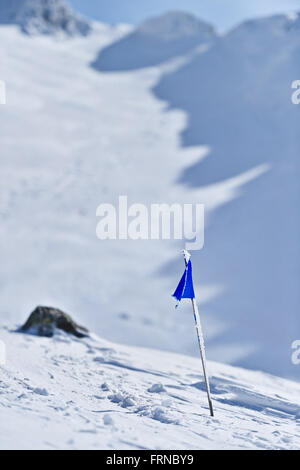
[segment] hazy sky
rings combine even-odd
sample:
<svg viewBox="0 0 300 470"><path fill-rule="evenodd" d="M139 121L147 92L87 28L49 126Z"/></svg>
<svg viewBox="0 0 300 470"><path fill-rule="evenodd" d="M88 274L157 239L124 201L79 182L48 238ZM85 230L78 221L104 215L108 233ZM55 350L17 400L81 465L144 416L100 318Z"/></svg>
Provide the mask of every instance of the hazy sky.
<svg viewBox="0 0 300 470"><path fill-rule="evenodd" d="M245 19L282 12L288 12L298 10L300 11L300 0L187 0L183 1L175 0L68 0L74 8L87 16L97 19L104 22L115 23L121 22L130 23L138 23L146 18L163 12L169 10L182 10L192 12L199 17L212 23L221 31L226 30Z"/></svg>

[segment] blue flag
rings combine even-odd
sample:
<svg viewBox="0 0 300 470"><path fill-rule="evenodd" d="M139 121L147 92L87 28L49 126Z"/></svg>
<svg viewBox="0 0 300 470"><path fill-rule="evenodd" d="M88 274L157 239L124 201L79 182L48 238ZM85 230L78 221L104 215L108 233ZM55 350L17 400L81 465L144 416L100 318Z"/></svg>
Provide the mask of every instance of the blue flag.
<svg viewBox="0 0 300 470"><path fill-rule="evenodd" d="M190 260L189 260L187 261L186 262L186 268L184 273L178 285L178 286L173 295L177 300L179 302L180 302L182 298L187 298L191 299L195 298L194 288L193 286L192 269L192 265Z"/></svg>

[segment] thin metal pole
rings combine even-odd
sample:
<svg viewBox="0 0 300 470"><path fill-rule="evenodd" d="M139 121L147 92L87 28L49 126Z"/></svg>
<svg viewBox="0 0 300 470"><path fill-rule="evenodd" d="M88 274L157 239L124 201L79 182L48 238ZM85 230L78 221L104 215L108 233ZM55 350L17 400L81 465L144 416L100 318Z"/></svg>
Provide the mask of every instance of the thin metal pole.
<svg viewBox="0 0 300 470"><path fill-rule="evenodd" d="M199 347L203 370L206 387L207 394L209 407L210 411L210 414L213 418L214 414L213 407L211 398L209 381L208 378L206 370L206 363L205 346L203 334L201 324L200 317L197 305L195 299L191 299L193 308L195 324L196 329L197 333Z"/></svg>

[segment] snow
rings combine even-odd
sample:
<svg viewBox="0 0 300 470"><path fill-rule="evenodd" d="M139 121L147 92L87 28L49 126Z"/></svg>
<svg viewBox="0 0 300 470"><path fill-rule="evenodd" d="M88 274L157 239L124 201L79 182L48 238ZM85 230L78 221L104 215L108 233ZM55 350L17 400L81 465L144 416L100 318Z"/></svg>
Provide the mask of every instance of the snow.
<svg viewBox="0 0 300 470"><path fill-rule="evenodd" d="M177 70L164 75L154 90L155 96L168 102L170 110L183 110L190 119L181 135L183 148L188 149L204 143L211 149L205 158L185 167L176 180L188 188L208 188L265 163L267 171L244 187L243 193L221 209L212 217L206 231L206 243L204 251L193 255L193 263L201 267L201 283L219 283L223 288L221 293L208 301L204 307L217 321L226 318L227 325L216 339L210 342L211 359L226 360L245 367L257 368L299 380L299 370L291 363L291 345L300 333L299 306L300 299L298 281L300 261L299 243L300 229L298 209L300 203L299 182L299 107L291 104L291 84L299 74L298 61L300 48L299 17L290 18L285 15L276 16L246 21L220 38L207 50L193 58Z"/></svg>
<svg viewBox="0 0 300 470"><path fill-rule="evenodd" d="M175 310L171 297L182 273L184 264L180 251L185 245L176 241L99 241L96 236L96 208L103 202L117 204L119 195L128 195L128 202L181 204L196 201L206 204L206 219L209 224L209 212L239 195L242 186L267 170L263 166L207 189L187 189L175 183L182 169L207 155L206 146L183 149L178 135L186 125L186 114L176 111L166 112L166 104L154 98L151 89L163 73L160 67L125 73L100 73L89 66L99 50L126 34L126 27L99 26L86 38L79 37L63 41L48 36L28 37L12 26L0 26L0 75L7 85L7 103L0 112L1 154L0 214L1 294L0 318L19 323L38 305L51 305L76 316L79 322L109 340L198 355L197 347L190 341L191 315L188 306ZM194 266L195 285L202 305L222 291L222 285L198 283L200 268ZM211 315L204 314L203 321L208 337L212 339L224 329L224 319L216 321ZM176 258L175 268L167 271L163 267Z"/></svg>
<svg viewBox="0 0 300 470"><path fill-rule="evenodd" d="M148 390L148 392L153 393L161 393L166 391L162 384L160 383L156 384L153 384Z"/></svg>
<svg viewBox="0 0 300 470"><path fill-rule="evenodd" d="M43 338L15 332L1 328L0 337L7 346L7 364L0 367L0 449L249 449L299 449L300 443L299 418L299 401L300 385L295 383L266 374L211 362L208 366L211 376L212 393L216 418L209 417L200 359L159 351L116 345L93 335L89 338L80 340L59 332L52 338Z"/></svg>
<svg viewBox="0 0 300 470"><path fill-rule="evenodd" d="M291 363L292 341L298 330L299 227L293 216L299 207L298 178L297 107L290 108L290 84L297 75L299 17L280 16L247 22L218 40L210 26L182 14L174 13L147 23L134 32L128 25L110 26L96 23L88 36L83 38L72 13L71 26L62 32L56 21L43 23L39 8L17 21L17 8L26 4L22 1L0 3L0 79L6 82L7 102L0 110L1 165L0 190L1 325L9 325L0 329L0 449L299 449L299 384L264 373L208 361L215 414L213 420L209 415L190 306L185 302L176 311L170 297L182 274L183 262L180 251L185 245L176 241L99 241L96 236L96 209L101 202L117 203L119 195L128 195L129 202L202 203L206 205L207 242L203 252L192 254L195 283L206 338L207 357L299 378L298 368ZM38 304L55 306L72 314L76 320L98 334L82 340L57 332L53 338L42 338L13 331ZM149 35L155 44L166 43L165 56L152 55L117 68L125 40L127 58L137 36ZM116 62L102 71L98 59L114 50ZM177 44L193 31L182 51ZM53 13L63 3L52 0ZM68 40L57 32L70 33ZM191 355L173 354L162 349ZM282 227L279 234L279 213Z"/></svg>
<svg viewBox="0 0 300 470"><path fill-rule="evenodd" d="M209 362L217 418L209 419L199 359L158 351L163 349L198 356L190 307L186 304L175 310L170 297L182 274L183 262L180 252L184 245L175 241L99 241L96 237L96 209L101 202L117 203L119 195L127 194L130 202L205 203L207 231L205 251L193 256L194 278L206 337L207 357L298 378L298 368L291 364L291 346L298 329L298 226L293 216L298 208L298 144L294 139L298 124L296 108L290 108L290 82L297 77L297 22L283 18L247 24L209 45L205 38L197 52L189 45L183 58L177 46L166 56L171 61L161 64L161 57L150 58L143 69L137 62L119 72L90 67L105 49L117 46L132 28L95 24L87 37L76 36L67 40L56 36L24 35L16 25L0 26L0 79L6 82L7 104L0 109L1 166L0 191L1 324L19 324L38 304L60 307L102 337L136 347L121 346L96 338L77 342L61 334L50 340L0 330L0 339L7 344L7 364L0 369L1 404L0 445L4 448L237 448L299 448L299 384L260 373ZM284 229L278 232L278 213ZM258 74L263 87L256 86ZM187 70L192 80L185 83ZM158 348L151 351L136 346ZM235 100L237 89L241 100Z"/></svg>

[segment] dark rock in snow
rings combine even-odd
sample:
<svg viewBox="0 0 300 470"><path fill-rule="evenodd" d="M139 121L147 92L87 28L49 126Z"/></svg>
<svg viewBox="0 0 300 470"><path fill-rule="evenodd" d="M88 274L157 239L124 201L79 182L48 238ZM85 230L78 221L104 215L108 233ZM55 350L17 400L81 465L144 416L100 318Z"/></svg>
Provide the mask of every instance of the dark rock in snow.
<svg viewBox="0 0 300 470"><path fill-rule="evenodd" d="M62 330L75 336L78 338L82 338L88 336L88 329L78 325L69 315L58 309L49 307L38 306L30 315L25 324L21 327L21 331L34 333L40 336L51 337L53 336L56 328Z"/></svg>

